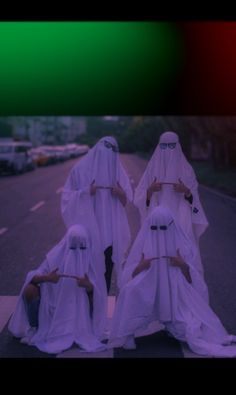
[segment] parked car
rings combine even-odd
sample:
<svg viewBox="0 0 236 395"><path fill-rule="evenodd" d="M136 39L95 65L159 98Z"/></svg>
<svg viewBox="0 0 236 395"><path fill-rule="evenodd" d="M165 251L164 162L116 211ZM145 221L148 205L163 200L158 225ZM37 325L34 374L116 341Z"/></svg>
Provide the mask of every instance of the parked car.
<svg viewBox="0 0 236 395"><path fill-rule="evenodd" d="M28 142L0 142L0 173L9 172L14 174L18 174L28 170L34 170L35 166L33 159L30 154L30 149L32 148L32 144Z"/></svg>

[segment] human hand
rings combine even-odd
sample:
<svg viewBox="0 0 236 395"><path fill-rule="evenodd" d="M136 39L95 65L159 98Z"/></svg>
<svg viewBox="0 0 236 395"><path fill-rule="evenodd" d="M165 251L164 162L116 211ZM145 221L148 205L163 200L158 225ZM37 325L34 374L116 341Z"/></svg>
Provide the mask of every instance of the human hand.
<svg viewBox="0 0 236 395"><path fill-rule="evenodd" d="M114 196L118 197L120 201L123 205L124 207L126 204L127 200L125 191L123 189L119 183L118 181L116 185L117 186L115 186L111 188L111 192L112 196Z"/></svg>
<svg viewBox="0 0 236 395"><path fill-rule="evenodd" d="M152 194L154 192L160 191L162 188L162 184L156 181L156 176L153 181L149 187L147 191L149 193L147 194Z"/></svg>
<svg viewBox="0 0 236 395"><path fill-rule="evenodd" d="M191 193L190 189L182 182L180 178L179 179L178 178L179 182L180 183L174 183L173 187L175 192L182 193L184 193L188 198L188 196L192 194Z"/></svg>
<svg viewBox="0 0 236 395"><path fill-rule="evenodd" d="M93 288L93 286L89 279L87 274L86 273L84 277L77 277L77 283L79 287L87 288L86 289L87 291L91 291Z"/></svg>
<svg viewBox="0 0 236 395"><path fill-rule="evenodd" d="M141 259L138 266L141 267L139 268L143 270L141 271L149 269L151 265L152 260L153 260L152 258L146 259L144 255L144 253L142 253Z"/></svg>
<svg viewBox="0 0 236 395"><path fill-rule="evenodd" d="M141 259L139 263L135 269L134 270L132 274L132 276L133 278L140 273L145 270L149 269L151 264L152 258L148 259L145 259L144 254L143 252L141 258Z"/></svg>
<svg viewBox="0 0 236 395"><path fill-rule="evenodd" d="M111 188L111 192L113 196L119 196L117 197L125 195L125 193L123 189L120 185L118 181L117 184Z"/></svg>
<svg viewBox="0 0 236 395"><path fill-rule="evenodd" d="M192 282L192 280L189 267L187 263L185 263L179 252L179 249L177 249L177 257L171 257L170 260L170 264L171 262L172 266L179 267L186 280L191 284Z"/></svg>
<svg viewBox="0 0 236 395"><path fill-rule="evenodd" d="M175 257L170 257L170 261L171 265L177 267L182 268L186 266L186 264L180 254L179 249L177 249L177 256Z"/></svg>
<svg viewBox="0 0 236 395"><path fill-rule="evenodd" d="M57 273L58 269L57 267L56 269L51 272L47 275L47 282L56 283L59 281L60 277L61 276Z"/></svg>

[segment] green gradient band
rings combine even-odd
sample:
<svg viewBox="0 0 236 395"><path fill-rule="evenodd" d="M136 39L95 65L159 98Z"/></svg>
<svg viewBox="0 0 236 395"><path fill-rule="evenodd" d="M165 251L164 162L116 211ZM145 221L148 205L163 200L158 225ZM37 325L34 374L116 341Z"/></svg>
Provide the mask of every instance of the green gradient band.
<svg viewBox="0 0 236 395"><path fill-rule="evenodd" d="M0 115L74 115L113 114L138 113L152 96L158 106L166 99L182 66L182 52L181 41L173 23L161 22L0 22Z"/></svg>

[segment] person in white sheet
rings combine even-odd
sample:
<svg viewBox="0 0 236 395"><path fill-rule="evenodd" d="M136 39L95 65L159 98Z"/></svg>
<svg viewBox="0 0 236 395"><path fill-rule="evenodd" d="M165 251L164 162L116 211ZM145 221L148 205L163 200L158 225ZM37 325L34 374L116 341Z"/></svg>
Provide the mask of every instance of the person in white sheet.
<svg viewBox="0 0 236 395"><path fill-rule="evenodd" d="M67 227L78 222L77 218L83 212L89 213L93 212L95 217L94 226L97 226L97 233L99 234L102 246L105 256L105 275L108 294L110 288L113 263L116 271L118 287L119 284L124 256L130 244L131 238L129 226L125 208L127 201L132 201L133 194L131 185L128 177L120 161L117 142L113 137L106 136L100 139L94 147L72 169L66 181L62 195L61 208L64 221Z"/></svg>
<svg viewBox="0 0 236 395"><path fill-rule="evenodd" d="M179 223L192 240L198 247L198 253L196 257L195 266L203 276L203 270L199 248L199 239L209 225L199 198L198 189L198 185L194 171L182 151L178 136L176 133L169 131L164 133L160 137L159 142L135 191L134 203L139 209L141 217L143 222L147 215L151 212L153 208L159 205L165 205L170 208L178 219ZM209 295L205 295L207 301Z"/></svg>
<svg viewBox="0 0 236 395"><path fill-rule="evenodd" d="M86 228L80 224L70 227L65 236L47 255L45 261L35 270L29 272L22 288L16 309L10 320L8 328L13 335L21 338L22 343L34 345L41 351L49 353L59 353L69 348L75 343L82 349L88 352L99 351L106 347L100 342L105 338L104 334L106 322L107 297L105 279L98 268L103 258L103 253L99 251L96 245L92 245L92 240Z"/></svg>
<svg viewBox="0 0 236 395"><path fill-rule="evenodd" d="M123 285L120 291L111 325L111 330L108 345L110 347L122 347L130 349L136 349L134 338L136 332L147 328L149 324L155 321L161 322L167 331L180 341L185 341L193 352L203 355L220 356L236 356L236 346L229 345L236 340L236 336L228 334L219 319L202 297L198 291L199 287L205 287L204 280L192 264L197 249L192 242L184 232L168 208L158 205L147 218L142 226L129 254L124 270L122 279Z"/></svg>

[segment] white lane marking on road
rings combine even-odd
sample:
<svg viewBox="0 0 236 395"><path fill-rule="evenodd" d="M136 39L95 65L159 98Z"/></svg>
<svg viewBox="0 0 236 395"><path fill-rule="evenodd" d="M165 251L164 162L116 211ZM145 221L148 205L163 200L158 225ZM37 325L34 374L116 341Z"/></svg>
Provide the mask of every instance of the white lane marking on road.
<svg viewBox="0 0 236 395"><path fill-rule="evenodd" d="M7 323L16 306L18 298L18 296L0 296L0 332L1 332Z"/></svg>
<svg viewBox="0 0 236 395"><path fill-rule="evenodd" d="M4 234L8 229L9 228L1 228L0 231L0 235Z"/></svg>
<svg viewBox="0 0 236 395"><path fill-rule="evenodd" d="M35 211L43 205L45 204L45 201L41 201L38 203L29 210L32 212L34 212Z"/></svg>
<svg viewBox="0 0 236 395"><path fill-rule="evenodd" d="M56 194L60 194L63 190L63 187L59 188L58 188L56 192Z"/></svg>

